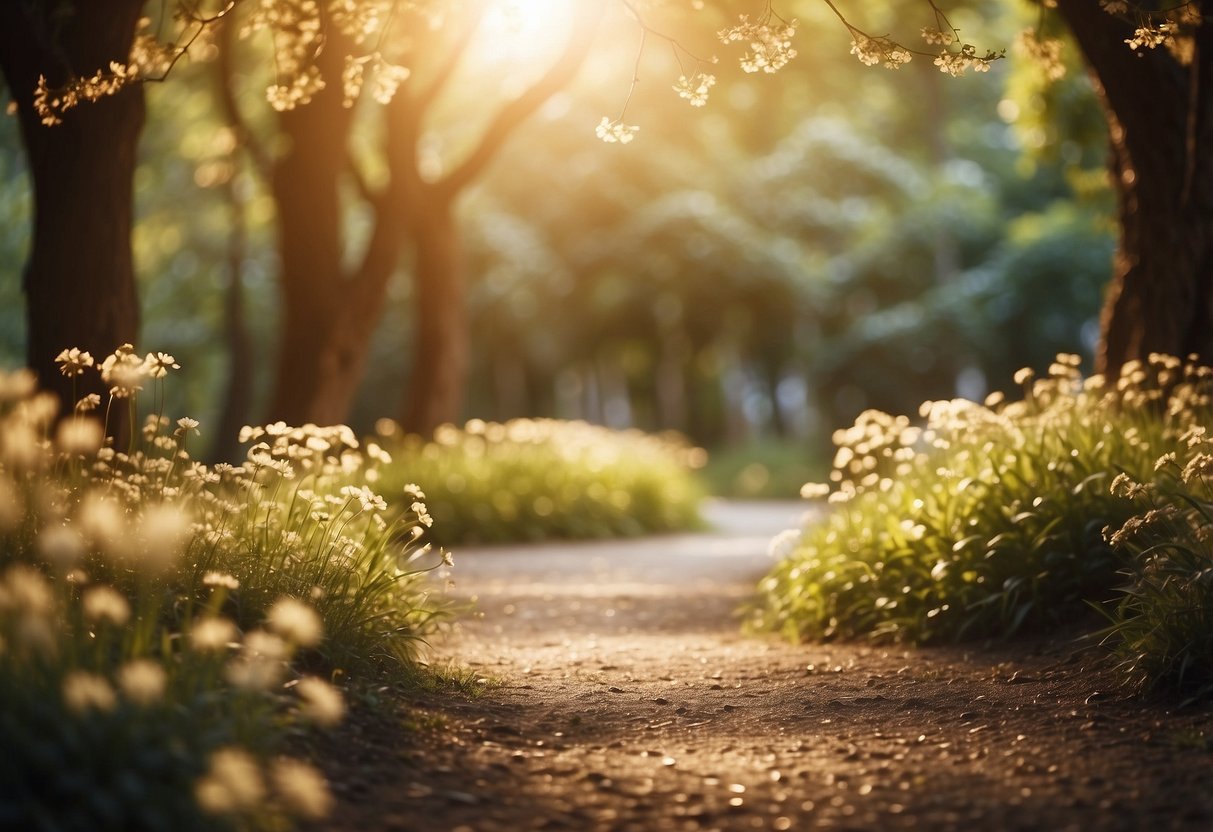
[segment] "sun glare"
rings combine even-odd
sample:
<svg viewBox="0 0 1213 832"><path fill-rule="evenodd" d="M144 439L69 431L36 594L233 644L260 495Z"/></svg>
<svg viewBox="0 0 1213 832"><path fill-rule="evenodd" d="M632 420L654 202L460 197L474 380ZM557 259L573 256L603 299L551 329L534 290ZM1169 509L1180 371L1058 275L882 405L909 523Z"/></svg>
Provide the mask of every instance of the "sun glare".
<svg viewBox="0 0 1213 832"><path fill-rule="evenodd" d="M478 47L485 56L493 60L516 64L526 64L545 61L562 46L568 35L574 15L582 4L573 0L496 0L488 10L482 27Z"/></svg>

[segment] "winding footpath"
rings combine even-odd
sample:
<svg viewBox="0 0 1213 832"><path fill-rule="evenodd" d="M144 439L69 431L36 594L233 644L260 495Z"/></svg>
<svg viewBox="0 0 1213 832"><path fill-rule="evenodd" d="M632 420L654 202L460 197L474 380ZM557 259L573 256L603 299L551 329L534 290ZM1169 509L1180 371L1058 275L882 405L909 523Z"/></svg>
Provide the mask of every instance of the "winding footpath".
<svg viewBox="0 0 1213 832"><path fill-rule="evenodd" d="M791 645L775 638L741 636L735 614L768 566L769 538L798 521L801 504L713 502L705 512L715 531L631 541L456 550L455 595L476 607L435 650L492 682L479 697L435 696L347 726L328 752L339 808L318 830L423 830L437 832L548 830L954 829L959 830L1213 830L1213 719L1209 711L1127 698L1074 640L915 650L857 645Z"/></svg>

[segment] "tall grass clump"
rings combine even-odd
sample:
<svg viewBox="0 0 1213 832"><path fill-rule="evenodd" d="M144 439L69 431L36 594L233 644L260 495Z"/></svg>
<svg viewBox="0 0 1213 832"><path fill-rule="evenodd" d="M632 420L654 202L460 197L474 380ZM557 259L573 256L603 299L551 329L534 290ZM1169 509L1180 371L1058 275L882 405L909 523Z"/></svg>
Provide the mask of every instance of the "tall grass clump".
<svg viewBox="0 0 1213 832"><path fill-rule="evenodd" d="M429 519L422 504L393 512L371 487L386 456L378 448L364 456L347 428L245 428L251 447L243 464L207 466L191 459L187 446L199 424L188 417L172 422L155 409L163 379L177 364L162 352L141 357L127 344L99 364L80 350L64 350L59 367L69 377L100 370L110 398L88 395L62 420L54 397L36 391L32 373L0 374L0 749L0 827L47 830L282 828L294 817L320 817L332 802L322 776L305 761L275 756L286 733L308 723L328 726L342 719L343 697L332 678L407 666L433 615L416 561L420 531ZM106 435L107 422L121 408L136 429L118 450ZM147 386L154 410L140 423L139 396Z"/></svg>
<svg viewBox="0 0 1213 832"><path fill-rule="evenodd" d="M462 429L449 425L439 428L430 441L414 435L401 436L394 422L379 423L380 442L389 449L395 461L381 470L385 493L396 494L406 480L422 485L435 525L431 538L441 544L616 537L694 528L699 524L698 505L702 493L693 471L704 463L705 452L672 435L649 435L636 430L616 431L582 422L545 419L518 419L501 424L470 420Z"/></svg>
<svg viewBox="0 0 1213 832"><path fill-rule="evenodd" d="M1180 366L1176 359L1165 359L1168 372L1182 374L1183 383L1177 387L1168 404L1168 415L1174 414L1174 430L1156 458L1152 478L1120 473L1113 482L1111 490L1131 500L1137 512L1117 529L1109 529L1111 543L1129 559L1125 574L1128 580L1107 615L1111 621L1103 633L1104 643L1115 651L1128 682L1142 689L1175 689L1197 699L1213 694L1213 438L1208 431L1213 403L1213 370L1206 367Z"/></svg>
<svg viewBox="0 0 1213 832"><path fill-rule="evenodd" d="M800 638L874 638L918 643L1007 634L1073 620L1087 601L1107 602L1134 572L1139 585L1147 574L1174 591L1174 583L1136 553L1105 535L1143 512L1142 500L1123 484L1152 481L1158 456L1184 445L1194 426L1208 421L1207 373L1163 356L1127 366L1116 383L1108 385L1100 375L1081 379L1076 356L1059 356L1046 378L1034 379L1027 369L1016 374L1025 398L1008 404L997 393L983 405L961 400L923 404L923 424L877 412L863 413L853 427L837 433L831 486L805 486L805 496L828 496L828 510L807 528L786 533L772 544L781 559L761 584L761 599L750 609L749 624ZM1134 638L1159 637L1144 613L1144 589L1124 597L1118 615L1123 623L1114 635L1128 645ZM1207 606L1209 584L1194 557L1181 567ZM1150 493L1195 521L1196 504L1182 496L1167 498L1151 489ZM1169 564L1179 559L1167 548Z"/></svg>

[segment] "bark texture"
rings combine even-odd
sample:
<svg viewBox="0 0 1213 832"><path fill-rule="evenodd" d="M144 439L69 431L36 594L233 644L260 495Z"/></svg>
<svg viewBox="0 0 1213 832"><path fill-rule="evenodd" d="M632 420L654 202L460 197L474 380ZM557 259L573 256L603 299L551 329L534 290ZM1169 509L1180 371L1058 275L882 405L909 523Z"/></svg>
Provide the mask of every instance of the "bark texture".
<svg viewBox="0 0 1213 832"><path fill-rule="evenodd" d="M72 385L58 374L53 358L65 347L81 347L100 359L122 343L136 341L139 317L131 244L133 188L137 146L145 115L143 88L133 84L117 94L67 112L61 125L45 127L33 108L33 92L41 74L53 88L74 76L90 75L113 60L126 61L143 3L128 1L101 3L81 1L61 4L5 3L0 11L0 67L16 104L33 186L34 202L33 238L23 283L27 299L28 344L26 357L45 388L58 392L64 407L70 409ZM91 373L81 377L76 393L102 392L99 379Z"/></svg>
<svg viewBox="0 0 1213 832"><path fill-rule="evenodd" d="M1144 359L1152 352L1198 356L1203 363L1213 363L1213 155L1213 20L1198 27L1193 64L1184 67L1164 48L1135 52L1124 43L1133 34L1131 26L1103 12L1096 0L1059 0L1058 6L1092 70L1103 104L1110 134L1109 169L1117 196L1121 236L1101 321L1102 336L1096 364L1100 370L1114 376L1129 359Z"/></svg>

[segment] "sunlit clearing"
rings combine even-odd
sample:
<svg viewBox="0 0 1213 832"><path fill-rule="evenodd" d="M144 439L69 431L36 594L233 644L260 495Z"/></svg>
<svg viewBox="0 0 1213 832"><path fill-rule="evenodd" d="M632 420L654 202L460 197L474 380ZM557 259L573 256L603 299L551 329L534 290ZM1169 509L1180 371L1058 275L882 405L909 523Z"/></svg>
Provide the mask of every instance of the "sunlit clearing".
<svg viewBox="0 0 1213 832"><path fill-rule="evenodd" d="M576 14L585 12L585 4L574 0L497 0L489 8L470 54L482 56L484 62L496 65L502 63L541 72L566 41Z"/></svg>

